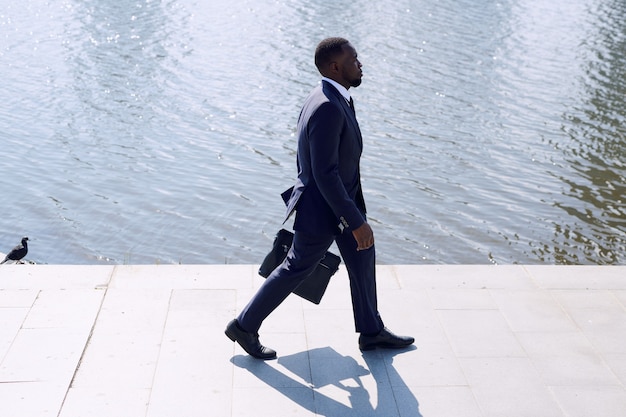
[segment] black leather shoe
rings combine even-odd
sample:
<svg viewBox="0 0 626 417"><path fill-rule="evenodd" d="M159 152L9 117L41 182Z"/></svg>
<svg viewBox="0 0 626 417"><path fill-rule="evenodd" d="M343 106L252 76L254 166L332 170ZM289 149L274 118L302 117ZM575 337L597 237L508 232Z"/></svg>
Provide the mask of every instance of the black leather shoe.
<svg viewBox="0 0 626 417"><path fill-rule="evenodd" d="M264 360L272 359L276 359L276 353L275 351L260 344L258 334L247 332L240 327L236 319L233 319L227 326L225 333L231 340L238 343L247 353L256 358Z"/></svg>
<svg viewBox="0 0 626 417"><path fill-rule="evenodd" d="M359 348L363 351L372 350L378 348L404 348L414 343L414 338L407 336L399 336L394 334L386 328L383 328L377 336L366 336L361 334L359 338Z"/></svg>

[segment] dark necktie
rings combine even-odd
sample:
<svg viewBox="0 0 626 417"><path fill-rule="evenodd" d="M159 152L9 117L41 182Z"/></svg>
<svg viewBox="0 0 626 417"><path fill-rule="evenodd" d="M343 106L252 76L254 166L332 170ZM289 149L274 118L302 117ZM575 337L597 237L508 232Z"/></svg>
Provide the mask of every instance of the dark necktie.
<svg viewBox="0 0 626 417"><path fill-rule="evenodd" d="M354 113L355 111L354 102L352 97L351 96L349 102L350 108L351 108Z"/></svg>

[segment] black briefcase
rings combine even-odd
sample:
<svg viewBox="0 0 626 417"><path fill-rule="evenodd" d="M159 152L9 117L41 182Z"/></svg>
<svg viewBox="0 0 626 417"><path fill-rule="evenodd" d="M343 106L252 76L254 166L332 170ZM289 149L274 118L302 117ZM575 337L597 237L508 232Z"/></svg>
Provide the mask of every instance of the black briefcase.
<svg viewBox="0 0 626 417"><path fill-rule="evenodd" d="M319 263L315 269L293 292L297 295L315 304L319 304L326 290L330 279L338 269L340 262L340 257L330 252L326 252L325 256ZM259 269L258 273L265 278L269 276L277 266L279 266L285 259L293 241L293 233L282 228L277 234L273 244L272 249L265 258Z"/></svg>

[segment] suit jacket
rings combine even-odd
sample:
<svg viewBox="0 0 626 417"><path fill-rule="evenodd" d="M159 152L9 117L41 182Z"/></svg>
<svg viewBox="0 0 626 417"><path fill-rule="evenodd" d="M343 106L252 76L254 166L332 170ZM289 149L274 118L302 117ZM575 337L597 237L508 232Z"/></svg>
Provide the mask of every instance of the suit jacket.
<svg viewBox="0 0 626 417"><path fill-rule="evenodd" d="M364 224L366 210L360 180L360 159L363 146L361 133L354 113L345 99L330 83L323 81L310 94L303 105L297 125L298 139L297 165L298 175L294 187L286 192L287 212L285 222L296 211L294 229L315 235L340 233L344 228L355 229Z"/></svg>

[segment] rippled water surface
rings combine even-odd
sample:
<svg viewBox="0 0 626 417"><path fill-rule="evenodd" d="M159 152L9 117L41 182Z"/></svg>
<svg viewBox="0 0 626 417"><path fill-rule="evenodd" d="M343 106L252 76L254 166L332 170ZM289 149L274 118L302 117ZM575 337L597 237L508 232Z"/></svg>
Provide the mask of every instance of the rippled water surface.
<svg viewBox="0 0 626 417"><path fill-rule="evenodd" d="M7 252L24 234L31 238L29 259L43 263L260 263L281 223L284 210L279 195L295 178L295 127L301 103L319 79L311 58L316 45L324 36L346 36L357 47L364 71L363 85L353 91L365 143L362 171L369 216L376 236L379 264L463 263L588 264L626 264L626 3L621 0L467 0L413 1L189 0L167 1L145 0L4 0L0 2L0 196L0 251Z"/></svg>

